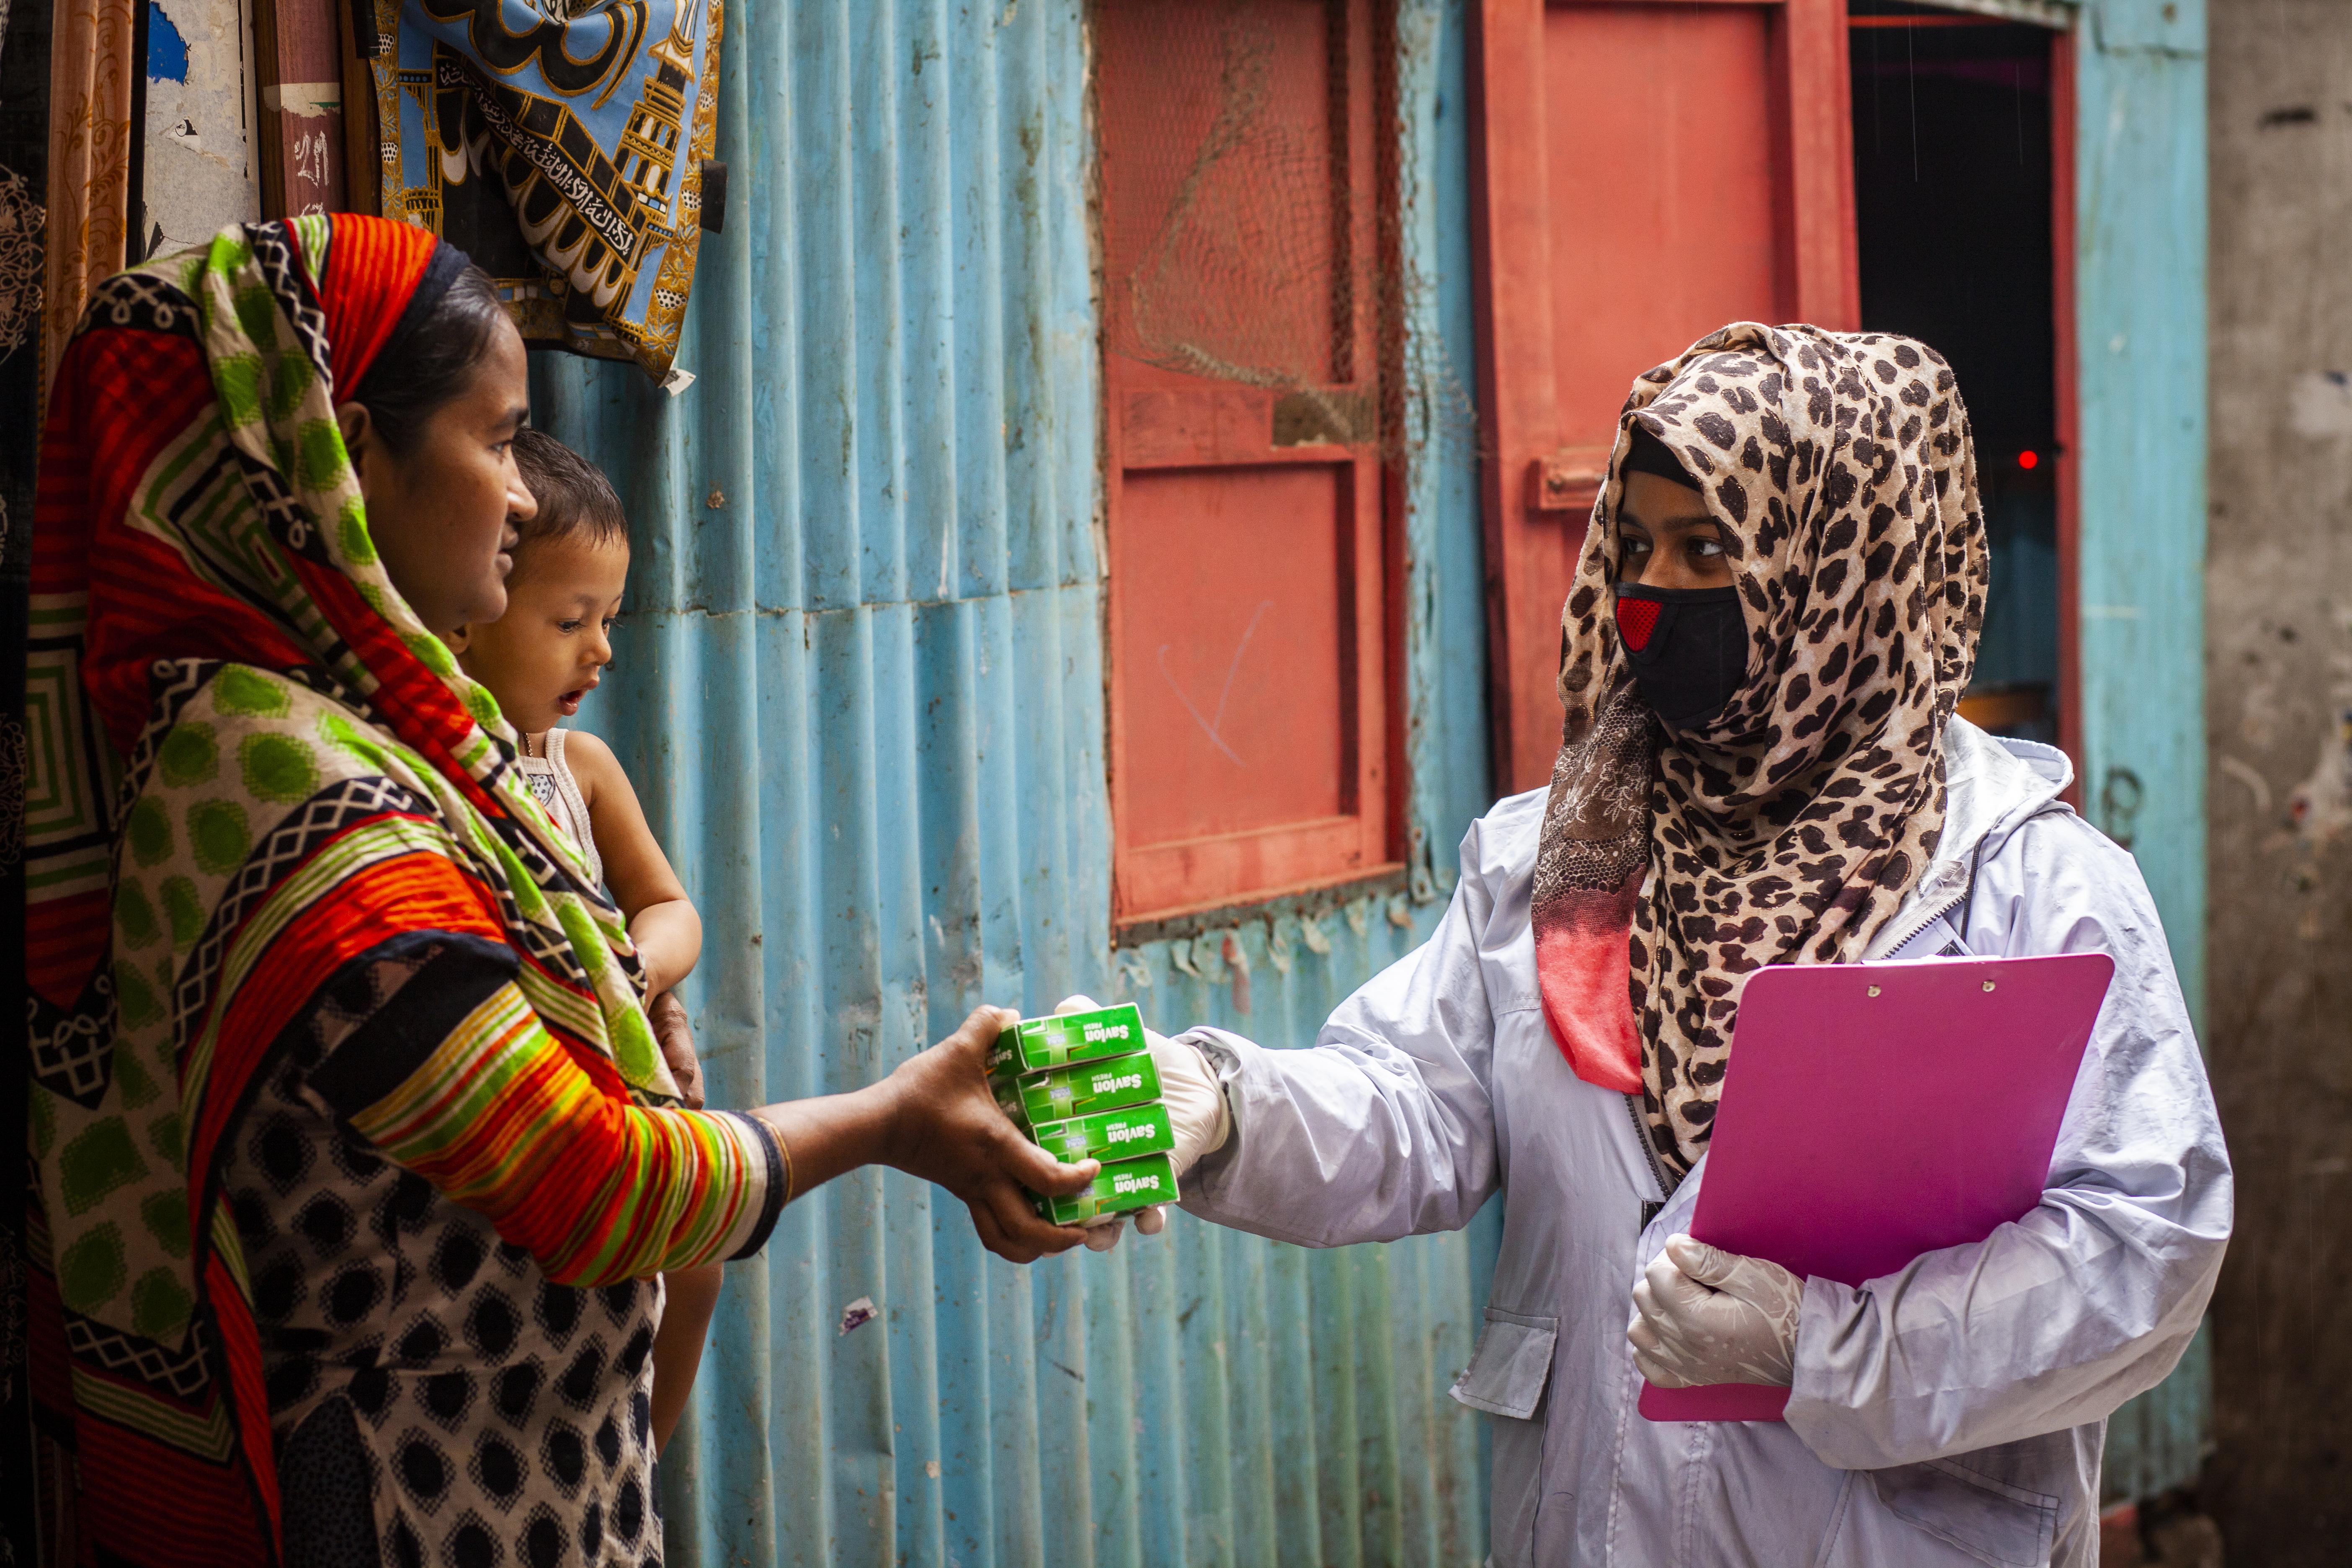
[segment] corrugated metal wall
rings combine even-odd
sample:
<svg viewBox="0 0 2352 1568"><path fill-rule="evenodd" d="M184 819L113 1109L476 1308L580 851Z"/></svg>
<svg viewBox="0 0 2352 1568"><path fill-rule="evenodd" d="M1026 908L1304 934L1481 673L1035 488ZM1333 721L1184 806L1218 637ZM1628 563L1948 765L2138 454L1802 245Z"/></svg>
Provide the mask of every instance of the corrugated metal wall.
<svg viewBox="0 0 2352 1568"><path fill-rule="evenodd" d="M2206 872L2204 583L2208 456L2205 9L2200 0L2093 0L2077 25L2076 231L2081 498L2080 594L2084 763L2081 795L2087 816L2133 851L2160 913L2191 1016L2205 1022ZM2110 1426L2104 1489L2111 1500L2147 1497L2194 1480L2211 1445L2210 1339L2201 1333L2171 1378L2119 1410Z"/></svg>
<svg viewBox="0 0 2352 1568"><path fill-rule="evenodd" d="M1109 946L1097 469L1098 356L1090 240L1086 44L1081 0L780 0L729 14L720 151L733 171L727 232L708 238L679 363L699 379L672 400L622 368L550 360L539 365L539 420L605 463L628 501L637 549L618 670L587 719L616 743L707 921L706 958L690 988L718 1103L747 1104L857 1086L949 1030L981 1000L1041 1010L1071 990L1136 998L1163 1028L1210 1020L1300 1045L1343 994L1423 938L1451 884L1452 845L1486 799L1474 450L1433 384L1410 476L1408 652L1417 865L1412 895L1114 952ZM862 1171L791 1206L763 1259L732 1268L712 1351L664 1477L672 1563L1475 1563L1486 1548L1479 1427L1443 1393L1471 1351L1497 1215L1467 1235L1316 1255L1175 1218L1167 1236L1019 1269L983 1256L960 1207L912 1180ZM1400 19L1413 362L1471 385L1459 0L1404 0ZM864 1297L880 1319L844 1334L844 1309Z"/></svg>
<svg viewBox="0 0 2352 1568"><path fill-rule="evenodd" d="M1039 1010L1072 989L1138 999L1162 1027L1205 1019L1296 1046L1349 989L1421 940L1451 881L1452 843L1487 799L1475 454L1454 402L1471 383L1460 0L1399 5L1406 253L1422 423L1409 470L1408 668L1415 874L1410 895L1114 952L1108 944L1098 536L1097 365L1082 0L741 7L730 17L721 143L734 174L729 231L709 238L681 361L699 380L673 400L618 367L543 362L540 419L607 464L630 503L638 550L620 670L587 719L618 743L709 925L693 995L718 1095L740 1105L865 1083L988 1000ZM700 1392L666 1472L674 1563L1475 1563L1485 1552L1483 1433L1443 1392L1474 1342L1497 1215L1465 1236L1314 1255L1176 1219L1167 1237L1019 1270L982 1256L961 1211L912 1181L863 1172L793 1206L763 1259L734 1269ZM2107 560L2100 495L2142 494L2129 464L2106 486L2094 473L2142 449L2136 359L2152 352L2124 231L2168 211L2147 157L2195 133L2194 58L2140 0L2105 0L2082 49L2085 665L2095 816L2102 767L2143 730L2171 745L2176 723L2139 723L2100 677L2140 618L2104 613L2146 575ZM2109 1496L2144 1495L2193 1473L2206 1425L2201 1344L2179 1376L2118 1415L2110 1445ZM2199 930L2189 881L2194 807L2149 801L2151 876L2177 939ZM883 1315L845 1336L843 1310L864 1297ZM2179 956L2193 994L2200 936Z"/></svg>

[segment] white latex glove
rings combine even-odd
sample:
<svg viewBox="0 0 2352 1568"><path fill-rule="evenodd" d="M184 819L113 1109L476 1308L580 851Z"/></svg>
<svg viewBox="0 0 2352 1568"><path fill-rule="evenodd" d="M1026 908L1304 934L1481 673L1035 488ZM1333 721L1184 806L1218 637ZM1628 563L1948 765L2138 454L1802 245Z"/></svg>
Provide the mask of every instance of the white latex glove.
<svg viewBox="0 0 2352 1568"><path fill-rule="evenodd" d="M1205 1055L1193 1046L1163 1037L1147 1026L1144 1033L1162 1085L1162 1100L1168 1110L1174 1139L1171 1163L1179 1181L1202 1156L1221 1148L1230 1134L1231 1118L1222 1088ZM1090 1250L1108 1251L1118 1244L1127 1215L1118 1215L1091 1225L1085 1242ZM1160 1235L1166 1224L1165 1205L1152 1205L1132 1213L1138 1231L1146 1235ZM1055 1014L1093 1010L1100 1005L1084 994L1075 994L1055 1005Z"/></svg>
<svg viewBox="0 0 2352 1568"><path fill-rule="evenodd" d="M1766 1260L1727 1253L1685 1235L1672 1237L1633 1288L1633 1315L1628 1331L1636 1367L1650 1384L1665 1388L1734 1383L1790 1387L1805 1282L1787 1269Z"/></svg>

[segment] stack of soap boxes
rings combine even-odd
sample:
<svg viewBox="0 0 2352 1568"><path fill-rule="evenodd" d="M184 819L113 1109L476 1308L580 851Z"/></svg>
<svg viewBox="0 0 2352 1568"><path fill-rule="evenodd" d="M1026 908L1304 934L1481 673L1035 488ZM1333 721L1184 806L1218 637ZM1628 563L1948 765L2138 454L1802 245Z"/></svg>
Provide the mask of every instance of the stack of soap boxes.
<svg viewBox="0 0 2352 1568"><path fill-rule="evenodd" d="M1171 1160L1172 1129L1138 1009L1132 1004L1024 1020L1002 1033L987 1061L992 1088L1000 1106L1042 1146L1067 1164L1096 1158L1104 1163L1091 1187L1074 1195L1036 1198L1039 1212L1056 1225L1087 1225L1148 1205L1175 1202L1179 1196Z"/></svg>

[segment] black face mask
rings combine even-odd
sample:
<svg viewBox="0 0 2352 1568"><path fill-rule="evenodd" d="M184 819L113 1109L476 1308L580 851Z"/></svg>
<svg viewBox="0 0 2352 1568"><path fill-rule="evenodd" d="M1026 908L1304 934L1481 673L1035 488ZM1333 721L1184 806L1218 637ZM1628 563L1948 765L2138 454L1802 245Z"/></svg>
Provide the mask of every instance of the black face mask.
<svg viewBox="0 0 2352 1568"><path fill-rule="evenodd" d="M1662 721L1677 729L1694 727L1715 716L1738 691L1746 675L1748 644L1739 594L1736 586L1699 589L1661 589L1621 582L1614 586L1616 622L1641 693Z"/></svg>

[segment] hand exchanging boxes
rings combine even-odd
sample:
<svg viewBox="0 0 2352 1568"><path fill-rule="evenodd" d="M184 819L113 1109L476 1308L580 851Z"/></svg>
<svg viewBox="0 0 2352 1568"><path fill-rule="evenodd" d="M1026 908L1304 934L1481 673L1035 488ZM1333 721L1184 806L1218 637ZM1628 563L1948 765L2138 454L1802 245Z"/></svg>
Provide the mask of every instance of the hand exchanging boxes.
<svg viewBox="0 0 2352 1568"><path fill-rule="evenodd" d="M1180 1196L1172 1154L1176 1131L1162 1099L1162 1083L1138 1009L1130 1004L1028 1018L1004 1031L988 1060L992 1089L1001 1106L1039 1144L1067 1164L1096 1158L1105 1163L1090 1189L1070 1196L1037 1200L1039 1212L1058 1225L1097 1225L1134 1210L1174 1202Z"/></svg>

